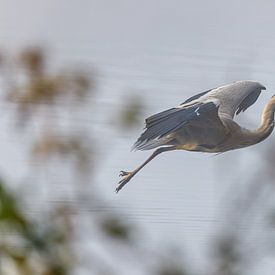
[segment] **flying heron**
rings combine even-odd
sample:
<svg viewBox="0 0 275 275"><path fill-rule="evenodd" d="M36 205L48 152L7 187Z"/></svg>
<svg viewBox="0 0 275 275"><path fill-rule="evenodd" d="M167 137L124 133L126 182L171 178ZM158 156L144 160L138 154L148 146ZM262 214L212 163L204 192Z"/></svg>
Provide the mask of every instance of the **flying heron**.
<svg viewBox="0 0 275 275"><path fill-rule="evenodd" d="M148 163L158 155L163 152L177 150L197 151L201 152L218 153L241 148L256 144L267 138L273 130L274 126L275 96L272 97L263 110L261 124L257 130L249 130L238 125L234 120L234 115L244 111L256 102L262 90L267 89L257 81L238 81L233 83L209 90L193 96L178 106L164 111L151 116L145 120L146 124L144 131L133 146L133 149L140 150L149 150L158 147L147 160L131 172L121 171L120 175L122 178L119 183L116 192L122 189L125 184Z"/></svg>

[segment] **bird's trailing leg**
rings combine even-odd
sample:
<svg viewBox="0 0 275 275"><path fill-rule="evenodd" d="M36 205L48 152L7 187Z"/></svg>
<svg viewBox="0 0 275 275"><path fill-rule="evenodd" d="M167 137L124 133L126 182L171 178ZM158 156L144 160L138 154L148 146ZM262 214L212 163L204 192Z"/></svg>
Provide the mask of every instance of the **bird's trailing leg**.
<svg viewBox="0 0 275 275"><path fill-rule="evenodd" d="M147 164L158 155L163 152L174 150L176 149L176 146L171 146L167 147L161 147L154 151L150 157L143 163L141 165L131 172L121 171L120 172L119 176L124 177L119 181L118 186L116 189L116 192L118 192L130 181L133 176L137 173Z"/></svg>

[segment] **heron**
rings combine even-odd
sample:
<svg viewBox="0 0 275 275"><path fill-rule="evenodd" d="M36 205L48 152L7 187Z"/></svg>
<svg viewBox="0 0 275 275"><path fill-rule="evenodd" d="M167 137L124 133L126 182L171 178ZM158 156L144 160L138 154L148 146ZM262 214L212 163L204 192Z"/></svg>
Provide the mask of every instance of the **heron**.
<svg viewBox="0 0 275 275"><path fill-rule="evenodd" d="M264 108L262 114L260 126L255 130L250 130L242 127L234 121L234 116L243 112L255 103L262 91L267 89L257 81L241 80L202 92L189 98L179 105L146 118L145 123L145 129L132 147L136 150L149 150L157 148L149 157L146 161L131 172L121 171L119 175L123 178L119 181L116 192L120 191L142 168L158 155L164 152L175 150L181 150L212 153L220 153L253 145L265 140L272 133L274 126L275 96L274 94Z"/></svg>

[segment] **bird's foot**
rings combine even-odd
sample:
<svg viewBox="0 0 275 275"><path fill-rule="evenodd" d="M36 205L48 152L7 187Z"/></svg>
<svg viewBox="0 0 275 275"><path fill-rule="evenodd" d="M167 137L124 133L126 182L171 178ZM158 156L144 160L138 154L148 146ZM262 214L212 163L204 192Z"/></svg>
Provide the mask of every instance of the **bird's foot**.
<svg viewBox="0 0 275 275"><path fill-rule="evenodd" d="M130 172L122 171L120 171L119 176L122 177L127 176L125 175L132 174Z"/></svg>
<svg viewBox="0 0 275 275"><path fill-rule="evenodd" d="M123 178L120 180L116 189L116 193L118 193L124 186L125 185L128 183L133 176L134 174L132 172L120 171L119 176Z"/></svg>

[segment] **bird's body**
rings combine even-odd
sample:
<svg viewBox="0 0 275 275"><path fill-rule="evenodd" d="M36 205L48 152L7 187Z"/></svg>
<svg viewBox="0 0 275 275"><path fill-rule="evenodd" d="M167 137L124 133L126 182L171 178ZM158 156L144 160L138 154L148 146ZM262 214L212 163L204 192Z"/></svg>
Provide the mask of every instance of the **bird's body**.
<svg viewBox="0 0 275 275"><path fill-rule="evenodd" d="M239 81L203 92L188 99L178 106L154 115L146 119L146 126L145 130L134 145L133 149L142 150L148 150L159 147L140 167L131 172L120 171L123 178L120 182L116 190L117 192L140 170L150 161L161 152L175 150L183 150L216 153L237 149L249 146L260 142L270 135L274 127L275 97L272 97L262 113L262 122L259 128L253 131L244 128L238 125L234 120L234 115L246 110L250 106L255 103L261 92L265 87L259 83L254 81Z"/></svg>

